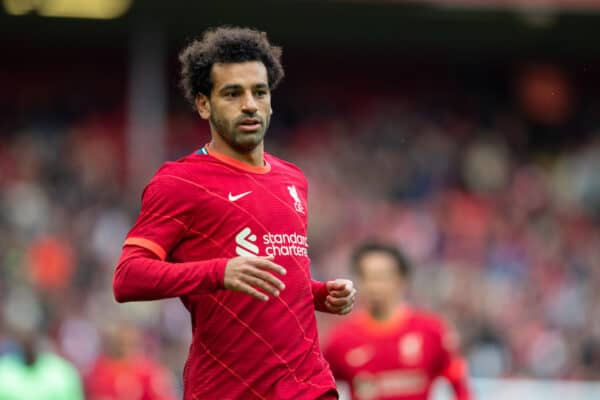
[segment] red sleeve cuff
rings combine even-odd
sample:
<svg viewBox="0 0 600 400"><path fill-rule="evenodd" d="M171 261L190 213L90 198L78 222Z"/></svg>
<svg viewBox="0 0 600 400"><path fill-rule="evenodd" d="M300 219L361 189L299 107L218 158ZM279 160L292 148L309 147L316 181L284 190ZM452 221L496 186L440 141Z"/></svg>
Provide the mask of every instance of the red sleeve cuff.
<svg viewBox="0 0 600 400"><path fill-rule="evenodd" d="M318 311L327 312L329 311L325 304L328 293L327 286L325 282L321 282L313 280L311 283L311 287L314 300L315 309Z"/></svg>
<svg viewBox="0 0 600 400"><path fill-rule="evenodd" d="M224 276L226 265L229 259L225 258L221 258L215 260L213 271L214 275L214 281L216 285L219 289L225 289L224 280Z"/></svg>

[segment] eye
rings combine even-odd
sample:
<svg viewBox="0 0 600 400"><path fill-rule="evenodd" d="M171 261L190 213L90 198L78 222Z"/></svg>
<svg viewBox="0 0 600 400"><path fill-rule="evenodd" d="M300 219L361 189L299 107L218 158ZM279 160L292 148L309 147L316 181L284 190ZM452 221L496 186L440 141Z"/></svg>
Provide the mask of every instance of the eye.
<svg viewBox="0 0 600 400"><path fill-rule="evenodd" d="M255 93L256 96L261 98L266 96L268 93L268 91L263 89L259 90L258 89Z"/></svg>
<svg viewBox="0 0 600 400"><path fill-rule="evenodd" d="M234 91L230 91L232 92L228 92L224 93L224 97L229 98L234 98L238 96L238 93Z"/></svg>

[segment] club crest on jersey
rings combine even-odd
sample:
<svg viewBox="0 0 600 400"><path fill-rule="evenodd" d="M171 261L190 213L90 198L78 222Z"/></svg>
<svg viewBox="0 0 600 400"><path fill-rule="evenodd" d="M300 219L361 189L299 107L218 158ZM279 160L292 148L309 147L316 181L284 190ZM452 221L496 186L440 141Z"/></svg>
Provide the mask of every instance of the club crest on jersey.
<svg viewBox="0 0 600 400"><path fill-rule="evenodd" d="M422 360L423 352L423 340L422 336L416 333L409 333L401 338L398 343L398 348L400 360L408 364L415 364Z"/></svg>
<svg viewBox="0 0 600 400"><path fill-rule="evenodd" d="M304 208L300 199L296 188L295 185L289 185L291 186L287 186L288 191L290 195L294 201L294 206L296 211L302 214L306 213L305 212Z"/></svg>
<svg viewBox="0 0 600 400"><path fill-rule="evenodd" d="M375 356L375 349L370 345L364 345L353 349L346 353L345 359L348 364L353 367L360 367L367 363Z"/></svg>

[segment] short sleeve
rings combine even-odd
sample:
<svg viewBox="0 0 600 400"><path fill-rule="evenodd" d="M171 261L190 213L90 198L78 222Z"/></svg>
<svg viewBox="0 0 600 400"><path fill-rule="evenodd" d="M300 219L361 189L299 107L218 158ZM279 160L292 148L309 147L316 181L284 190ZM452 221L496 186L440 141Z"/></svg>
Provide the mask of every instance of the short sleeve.
<svg viewBox="0 0 600 400"><path fill-rule="evenodd" d="M162 260L166 259L174 247L183 239L189 228L191 220L191 212L189 204L180 187L180 183L174 179L157 177L144 189L140 213L134 225L127 236L124 245L134 245L146 248L154 253Z"/></svg>

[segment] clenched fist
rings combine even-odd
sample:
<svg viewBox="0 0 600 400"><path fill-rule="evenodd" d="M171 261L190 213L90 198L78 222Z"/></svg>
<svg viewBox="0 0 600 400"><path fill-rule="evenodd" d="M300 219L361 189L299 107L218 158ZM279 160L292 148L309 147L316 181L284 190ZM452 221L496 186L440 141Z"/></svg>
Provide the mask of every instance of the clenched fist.
<svg viewBox="0 0 600 400"><path fill-rule="evenodd" d="M348 314L353 309L355 301L356 290L353 285L352 281L345 279L338 279L326 282L326 286L328 294L324 304L331 313L342 315Z"/></svg>

